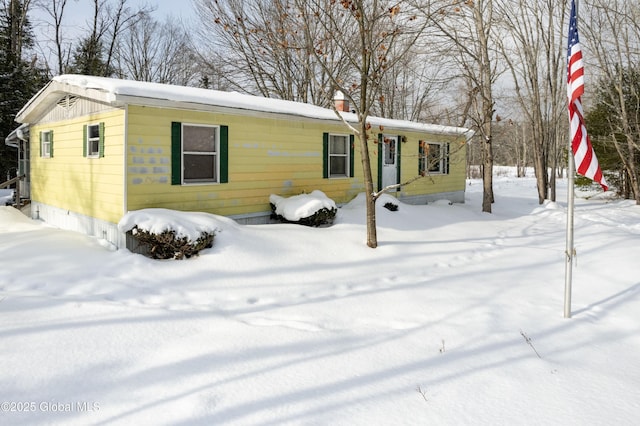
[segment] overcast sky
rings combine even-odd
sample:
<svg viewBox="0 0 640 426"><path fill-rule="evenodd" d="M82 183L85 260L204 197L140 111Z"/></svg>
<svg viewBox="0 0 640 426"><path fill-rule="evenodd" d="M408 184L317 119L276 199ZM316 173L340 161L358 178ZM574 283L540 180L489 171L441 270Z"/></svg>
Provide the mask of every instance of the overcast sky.
<svg viewBox="0 0 640 426"><path fill-rule="evenodd" d="M192 18L194 9L191 0L129 0L128 2L131 8L142 6L146 4L155 8L153 15L158 20L163 21L165 16L183 20ZM84 27L86 23L92 19L92 0L70 0L65 11L64 19L66 27ZM47 16L45 12L35 9L32 11L36 17L44 17L48 20L52 19Z"/></svg>

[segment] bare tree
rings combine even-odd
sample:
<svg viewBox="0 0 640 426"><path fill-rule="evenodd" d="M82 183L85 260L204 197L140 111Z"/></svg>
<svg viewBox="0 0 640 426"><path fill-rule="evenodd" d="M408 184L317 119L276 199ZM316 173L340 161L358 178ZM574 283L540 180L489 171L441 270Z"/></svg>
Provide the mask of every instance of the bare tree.
<svg viewBox="0 0 640 426"><path fill-rule="evenodd" d="M424 34L422 42L415 46L387 72L380 86L380 95L377 102L373 107L373 113L382 117L400 119L412 121L431 121L437 118L436 108L444 100L440 99L446 91L446 86L451 80L451 76L447 75L443 56L436 54L434 50L421 45L429 43L429 38Z"/></svg>
<svg viewBox="0 0 640 426"><path fill-rule="evenodd" d="M46 22L46 27L52 27L53 31L53 39L51 40L55 54L56 67L55 71L58 75L64 73L68 65L70 50L70 42L65 47L65 43L63 31L63 20L68 2L68 0L48 0L39 3L39 8L47 15L51 18L51 22Z"/></svg>
<svg viewBox="0 0 640 426"><path fill-rule="evenodd" d="M308 49L309 44L303 39L306 35L301 16L297 11L293 0L259 0L252 2L246 2L242 0L194 0L196 10L203 25L199 26L194 36L196 40L194 44L203 64L215 72L222 68L226 86L236 90L269 97L306 102L327 106L331 103L332 96L320 88L329 82L327 74L316 62L312 53Z"/></svg>
<svg viewBox="0 0 640 426"><path fill-rule="evenodd" d="M533 160L537 183L539 203L550 197L555 202L555 170L558 165L559 153L563 154L567 151L562 149L566 136L566 94L564 90L566 77L565 52L563 34L564 14L567 4L567 0L544 0L534 3L523 0L502 0L497 2L502 18L501 22L503 30L511 36L498 43L513 80L515 96L532 136ZM551 173L547 172L551 165Z"/></svg>
<svg viewBox="0 0 640 426"><path fill-rule="evenodd" d="M128 27L123 33L119 44L115 51L115 55L120 75L134 80L183 85L195 85L197 73L195 61L190 48L189 38L182 27L168 20L164 23L160 23L145 13L141 18Z"/></svg>
<svg viewBox="0 0 640 426"><path fill-rule="evenodd" d="M358 138L364 179L366 201L367 245L372 248L378 247L375 208L376 200L384 193L404 184L392 185L378 191L374 188L369 147L369 142L372 138L372 130L368 119L375 105L383 95L381 91L385 78L391 70L406 57L423 33L428 23L419 8L429 8L429 2L418 3L414 2L366 0L295 0L304 25L305 39L309 44L308 48L329 78L331 83L322 89L331 97L334 91L340 90L349 101L358 119L356 127L343 121ZM344 73L345 66L352 71ZM343 63L336 62L338 57Z"/></svg>
<svg viewBox="0 0 640 426"><path fill-rule="evenodd" d="M494 201L493 186L493 164L492 123L495 110L495 101L493 93L493 87L499 74L494 35L496 18L494 14L494 0L468 0L453 2L438 15L432 15L433 22L440 30L447 45L446 49L458 52L454 57L458 64L469 99L465 108L469 113L467 117L472 123L477 132L482 149L483 198L482 212L491 212L491 206Z"/></svg>
<svg viewBox="0 0 640 426"><path fill-rule="evenodd" d="M102 22L101 32L104 32L109 38L106 48L107 52L105 64L106 69L110 69L117 43L121 34L143 17L147 15L152 10L147 7L142 7L137 9L133 9L128 5L129 0L115 0L115 3L105 3L105 16ZM100 0L94 0L96 5L96 11Z"/></svg>

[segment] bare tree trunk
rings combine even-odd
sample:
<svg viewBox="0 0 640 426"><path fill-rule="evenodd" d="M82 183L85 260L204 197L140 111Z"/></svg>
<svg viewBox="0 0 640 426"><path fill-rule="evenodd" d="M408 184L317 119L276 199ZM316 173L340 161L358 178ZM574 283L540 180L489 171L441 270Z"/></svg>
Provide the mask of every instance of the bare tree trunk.
<svg viewBox="0 0 640 426"><path fill-rule="evenodd" d="M480 100L479 113L480 123L479 127L482 138L483 176L483 194L482 211L491 213L494 200L493 187L493 143L492 124L494 112L494 102L492 88L494 78L492 60L489 53L490 34L493 21L493 6L491 1L485 2L481 0L472 5L475 25L474 29L478 44L477 51L479 94Z"/></svg>
<svg viewBox="0 0 640 426"><path fill-rule="evenodd" d="M482 160L483 194L482 211L491 213L491 206L494 201L493 186L493 146L492 123L494 112L493 86L499 74L497 70L492 46L495 22L493 0L479 0L473 1L456 2L452 5L444 6L441 13L446 18L436 17L433 22L443 34L445 39L457 53L454 57L459 63L461 73L469 90L469 98L475 107L467 119L474 123L474 127L477 131L480 139Z"/></svg>
<svg viewBox="0 0 640 426"><path fill-rule="evenodd" d="M531 2L524 0L500 0L495 3L499 6L503 18L502 25L511 36L512 43L499 43L505 61L511 73L515 87L516 97L530 128L533 151L533 165L535 171L539 202L541 205L548 196L551 188L551 198L555 198L555 179L549 177L548 171L550 159L553 166L556 153L553 147L558 146L557 141L560 133L554 130L560 128L560 122L566 121L565 104L565 96L563 92L563 75L566 80L563 60L564 50L560 42L563 22L559 17L564 17L566 0L545 0L537 2Z"/></svg>

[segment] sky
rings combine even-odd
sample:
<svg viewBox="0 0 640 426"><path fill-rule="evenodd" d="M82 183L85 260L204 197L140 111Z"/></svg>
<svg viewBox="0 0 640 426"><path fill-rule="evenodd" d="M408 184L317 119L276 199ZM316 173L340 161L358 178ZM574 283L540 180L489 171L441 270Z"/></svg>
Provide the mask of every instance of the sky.
<svg viewBox="0 0 640 426"><path fill-rule="evenodd" d="M363 196L340 208L332 227L310 228L292 224L240 225L227 218L202 213L174 216L152 211L147 223L175 228L193 222L216 230L213 247L190 259L157 261L113 247L102 240L59 229L31 219L10 207L0 207L0 423L15 425L153 424L192 425L561 425L635 425L640 415L640 280L636 261L640 256L640 206L595 187L577 190L574 239L578 259L573 269L572 318L563 317L566 225L566 180L558 181L558 201L538 204L534 177L514 178L512 170L498 170L494 180L493 214L481 213L482 182L467 180L465 204L451 204L444 200L421 206L406 205L385 195L378 203L378 249L367 248ZM400 206L395 213L381 206L390 200Z"/></svg>
<svg viewBox="0 0 640 426"><path fill-rule="evenodd" d="M128 3L131 7L149 5L156 8L154 15L159 18L164 16L175 17L180 17L187 18L193 14L193 8L191 0L133 0L129 0ZM69 12L75 17L86 18L90 18L92 11L92 1L88 0L71 0L69 3Z"/></svg>
<svg viewBox="0 0 640 426"><path fill-rule="evenodd" d="M179 19L183 21L188 21L194 18L194 9L191 0L157 0L153 1L137 0L128 0L128 4L133 8L148 5L155 8L153 15L158 21L164 21L165 17L169 19ZM63 23L67 31L79 31L83 28L90 27L93 10L93 2L89 0L68 0ZM52 20L44 11L35 8L31 11L34 15L33 23L42 31L44 27L38 24L37 20Z"/></svg>

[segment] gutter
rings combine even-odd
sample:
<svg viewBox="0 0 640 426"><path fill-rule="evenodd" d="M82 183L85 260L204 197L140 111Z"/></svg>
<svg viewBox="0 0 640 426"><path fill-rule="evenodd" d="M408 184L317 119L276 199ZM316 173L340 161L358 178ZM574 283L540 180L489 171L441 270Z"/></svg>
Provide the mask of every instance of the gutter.
<svg viewBox="0 0 640 426"><path fill-rule="evenodd" d="M23 141L28 142L29 138L29 123L24 123L10 133L5 139L5 144L10 147L19 148L19 140Z"/></svg>

